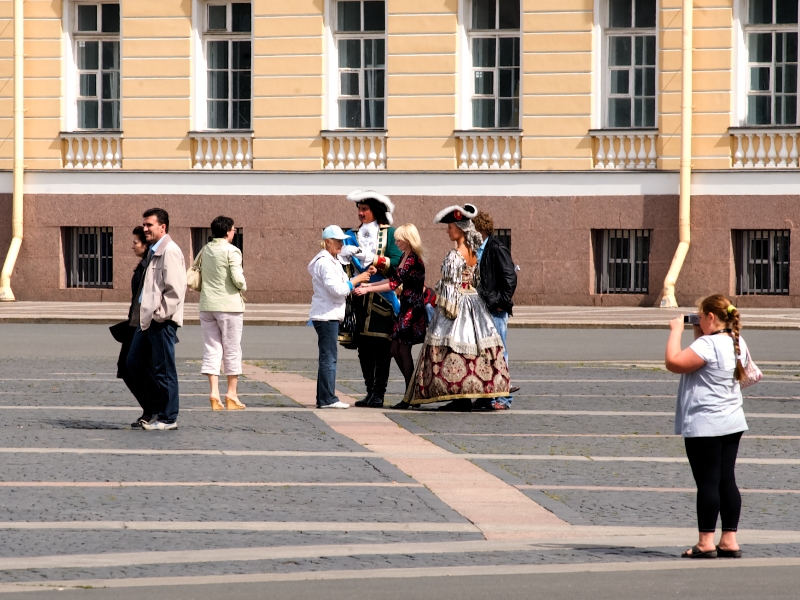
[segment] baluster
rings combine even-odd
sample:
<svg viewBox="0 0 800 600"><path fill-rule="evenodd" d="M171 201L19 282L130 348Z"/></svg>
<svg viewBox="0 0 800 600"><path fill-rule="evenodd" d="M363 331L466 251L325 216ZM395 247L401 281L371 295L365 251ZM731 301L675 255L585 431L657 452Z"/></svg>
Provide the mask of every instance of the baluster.
<svg viewBox="0 0 800 600"><path fill-rule="evenodd" d="M480 168L481 170L485 170L489 168L488 159L489 161L488 143L487 136L483 135L479 137L481 141Z"/></svg>
<svg viewBox="0 0 800 600"><path fill-rule="evenodd" d="M736 144L736 146L733 157L734 158L733 163L733 168L742 168L743 166L744 153L743 150L743 137L741 133L735 133L734 137Z"/></svg>
<svg viewBox="0 0 800 600"><path fill-rule="evenodd" d="M64 139L67 143L67 151L65 156L65 160L64 169L73 169L74 165L75 155L73 151L73 146L74 138L68 137Z"/></svg>
<svg viewBox="0 0 800 600"><path fill-rule="evenodd" d="M617 154L618 161L617 162L617 169L625 169L626 165L627 153L625 147L625 135L620 135L616 136L619 140L619 150Z"/></svg>
<svg viewBox="0 0 800 600"><path fill-rule="evenodd" d="M787 167L787 159L789 155L787 145L787 133L780 133L781 143L781 148L779 154L780 161L777 166L783 168Z"/></svg>
<svg viewBox="0 0 800 600"><path fill-rule="evenodd" d="M83 137L76 137L75 140L77 142L77 146L78 150L76 156L75 169L84 169L84 160L85 156L83 150Z"/></svg>
<svg viewBox="0 0 800 600"><path fill-rule="evenodd" d="M242 170L243 166L242 162L244 159L244 155L242 149L243 138L237 136L236 140L237 144L237 149L234 157L235 163L234 170Z"/></svg>
<svg viewBox="0 0 800 600"><path fill-rule="evenodd" d="M657 138L656 134L650 134L646 137L649 139L650 145L648 156L648 160L647 169L655 169L657 165L657 150L656 148Z"/></svg>
<svg viewBox="0 0 800 600"><path fill-rule="evenodd" d="M221 147L223 140L224 139L226 143L226 147L224 155L223 169L228 170L232 170L233 166L232 162L233 162L232 144L231 137L226 137L224 138L219 138L218 143Z"/></svg>
<svg viewBox="0 0 800 600"><path fill-rule="evenodd" d="M765 145L765 135L762 133L756 133L759 143L759 147L756 156L758 160L755 166L761 168L765 167L765 160L766 156Z"/></svg>
<svg viewBox="0 0 800 600"><path fill-rule="evenodd" d="M121 146L122 138L118 136L115 140L115 147L113 159L113 168L117 169L121 169Z"/></svg>
<svg viewBox="0 0 800 600"><path fill-rule="evenodd" d="M337 137L336 139L338 142L337 160L336 169L345 169L345 160L346 156L344 150L344 137Z"/></svg>
<svg viewBox="0 0 800 600"><path fill-rule="evenodd" d="M507 170L511 168L511 163L510 163L512 156L510 150L510 137L507 135L502 136L504 146L504 150L502 156L503 162L502 169Z"/></svg>
<svg viewBox="0 0 800 600"><path fill-rule="evenodd" d="M595 154L595 163L594 168L599 169L605 169L605 160L606 156L604 151L605 137L604 135L598 134L597 136L598 148Z"/></svg>
<svg viewBox="0 0 800 600"><path fill-rule="evenodd" d="M86 137L87 145L86 161L85 168L87 169L94 169L94 140L90 137Z"/></svg>
<svg viewBox="0 0 800 600"><path fill-rule="evenodd" d="M330 170L334 169L335 152L334 151L335 138L331 137L327 139L328 144L328 148L327 153L325 157L325 167L323 168Z"/></svg>
<svg viewBox="0 0 800 600"><path fill-rule="evenodd" d="M348 136L346 139L348 143L347 162L346 168L351 170L355 168L355 157L356 159L354 148L354 137Z"/></svg>
<svg viewBox="0 0 800 600"><path fill-rule="evenodd" d="M110 137L105 138L107 146L106 151L104 168L111 169L112 167L114 155L112 151L112 138Z"/></svg>
<svg viewBox="0 0 800 600"><path fill-rule="evenodd" d="M461 151L458 158L458 169L463 170L468 169L468 164L469 154L467 151L467 137L462 135L457 135L456 138L461 144Z"/></svg>
<svg viewBox="0 0 800 600"><path fill-rule="evenodd" d="M103 149L105 138L103 137L97 137L97 151L95 155L95 169L103 169L104 167L103 162L105 158L105 153Z"/></svg>
<svg viewBox="0 0 800 600"><path fill-rule="evenodd" d="M216 137L212 138L216 148L214 155L214 160L213 169L217 170L221 170L223 167L223 163L224 155L222 151L222 147L223 137Z"/></svg>
<svg viewBox="0 0 800 600"><path fill-rule="evenodd" d="M195 163L193 167L195 169L202 169L203 167L202 163L204 157L202 147L203 139L199 137L195 139L197 146L194 158Z"/></svg>
<svg viewBox="0 0 800 600"><path fill-rule="evenodd" d="M370 149L367 157L368 161L367 170L375 170L376 166L377 154L375 148L376 136L369 136L368 139L370 145Z"/></svg>
<svg viewBox="0 0 800 600"><path fill-rule="evenodd" d="M211 151L212 145L210 136L201 138L203 142L205 147L203 169L208 170L212 169L212 165L213 155Z"/></svg>
<svg viewBox="0 0 800 600"><path fill-rule="evenodd" d="M645 151L645 134L638 134L639 144L639 151L637 157L638 160L637 165L637 169L641 169L646 168L646 161L647 155Z"/></svg>
<svg viewBox="0 0 800 600"><path fill-rule="evenodd" d="M521 137L514 137L514 145L515 149L512 155L512 169L520 169L521 165Z"/></svg>
<svg viewBox="0 0 800 600"><path fill-rule="evenodd" d="M755 152L754 145L753 134L749 133L745 134L748 141L748 147L745 154L747 161L744 166L751 168L754 167Z"/></svg>
<svg viewBox="0 0 800 600"><path fill-rule="evenodd" d="M491 160L490 169L499 169L500 167L499 161L500 157L499 148L500 136L494 135L489 137L493 144L493 149L491 155Z"/></svg>
<svg viewBox="0 0 800 600"><path fill-rule="evenodd" d="M356 170L364 170L366 167L365 160L366 162L365 144L363 135L357 137L359 148L357 155L357 159Z"/></svg>
<svg viewBox="0 0 800 600"><path fill-rule="evenodd" d="M243 169L246 170L251 170L253 165L253 138L250 137L246 138L242 138L246 145L246 149L244 158Z"/></svg>
<svg viewBox="0 0 800 600"><path fill-rule="evenodd" d="M628 135L627 137L629 141L629 147L627 169L635 169L637 166L636 160L637 158L637 154L635 148L635 135Z"/></svg>
<svg viewBox="0 0 800 600"><path fill-rule="evenodd" d="M615 147L616 136L612 135L609 135L609 148L608 152L606 156L606 169L613 169L616 167L615 158L616 160Z"/></svg>
<svg viewBox="0 0 800 600"><path fill-rule="evenodd" d="M775 147L775 133L770 133L766 135L768 135L770 142L770 147L768 153L769 162L766 166L774 168L776 165L775 160L777 157L777 153Z"/></svg>
<svg viewBox="0 0 800 600"><path fill-rule="evenodd" d="M479 165L478 164L479 155L478 151L478 147L477 136L469 136L472 141L472 149L470 157L471 161L470 165L470 169L478 169Z"/></svg>
<svg viewBox="0 0 800 600"><path fill-rule="evenodd" d="M798 139L796 133L790 133L789 136L792 142L792 147L789 155L790 161L788 165L790 167L797 167L798 163L798 152L797 145Z"/></svg>
<svg viewBox="0 0 800 600"><path fill-rule="evenodd" d="M386 137L378 137L376 138L380 145L377 164L379 170L385 169L386 165Z"/></svg>

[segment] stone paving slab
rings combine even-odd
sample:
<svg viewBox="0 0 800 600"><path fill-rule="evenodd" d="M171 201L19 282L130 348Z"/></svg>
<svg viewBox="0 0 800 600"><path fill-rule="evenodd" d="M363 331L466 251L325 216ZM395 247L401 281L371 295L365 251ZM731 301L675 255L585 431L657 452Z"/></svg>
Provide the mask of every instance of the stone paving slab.
<svg viewBox="0 0 800 600"><path fill-rule="evenodd" d="M667 328L666 322L674 316L695 311L697 307L684 307L677 309L663 309L654 307L535 306L514 306L514 314L509 323L509 327L610 328ZM90 323L113 324L125 318L129 307L128 303L96 302L13 302L0 304L0 323ZM255 325L305 325L308 320L310 305L306 304L248 304L244 323ZM741 308L741 314L750 329L800 329L800 308ZM185 324L199 324L198 304L188 302L185 308Z"/></svg>

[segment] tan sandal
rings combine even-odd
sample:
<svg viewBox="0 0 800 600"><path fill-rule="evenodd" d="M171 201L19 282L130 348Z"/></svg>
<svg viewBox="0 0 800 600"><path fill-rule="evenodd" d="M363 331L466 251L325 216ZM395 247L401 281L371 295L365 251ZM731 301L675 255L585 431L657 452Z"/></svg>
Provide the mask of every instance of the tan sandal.
<svg viewBox="0 0 800 600"><path fill-rule="evenodd" d="M228 396L225 397L226 405L228 410L244 410L246 407L246 405L237 399L232 398Z"/></svg>
<svg viewBox="0 0 800 600"><path fill-rule="evenodd" d="M209 397L212 411L219 411L226 410L220 399L212 396Z"/></svg>

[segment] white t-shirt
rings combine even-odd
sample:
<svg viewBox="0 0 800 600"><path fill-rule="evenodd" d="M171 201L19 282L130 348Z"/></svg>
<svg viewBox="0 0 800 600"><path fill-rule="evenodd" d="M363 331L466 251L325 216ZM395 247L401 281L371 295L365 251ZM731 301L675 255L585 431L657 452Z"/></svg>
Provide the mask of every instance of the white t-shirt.
<svg viewBox="0 0 800 600"><path fill-rule="evenodd" d="M734 380L735 361L733 340L729 334L721 333L714 335L704 335L693 342L689 348L707 363L698 370L681 376L676 407L675 424L675 433L687 437L715 437L748 430L743 410L743 402L739 383ZM740 359L746 364L747 346L744 340L740 335Z"/></svg>

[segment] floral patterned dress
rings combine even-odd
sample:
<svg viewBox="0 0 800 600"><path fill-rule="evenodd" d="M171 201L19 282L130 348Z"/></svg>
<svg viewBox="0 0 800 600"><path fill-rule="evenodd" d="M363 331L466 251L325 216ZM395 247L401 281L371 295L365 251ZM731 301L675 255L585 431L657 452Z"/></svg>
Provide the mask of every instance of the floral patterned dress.
<svg viewBox="0 0 800 600"><path fill-rule="evenodd" d="M477 266L470 267L456 250L451 250L442 265L442 278L437 287L437 309L429 326L413 379L406 393L405 401L413 405L459 399L500 398L508 396L510 385L509 371L504 355L504 346L485 304L476 291L474 284L478 276Z"/></svg>
<svg viewBox="0 0 800 600"><path fill-rule="evenodd" d="M389 279L390 289L395 292L402 284L402 291L399 298L400 302L400 310L391 335L391 339L410 345L422 343L426 337L427 323L424 299L425 266L423 262L415 253L411 252L403 263Z"/></svg>

